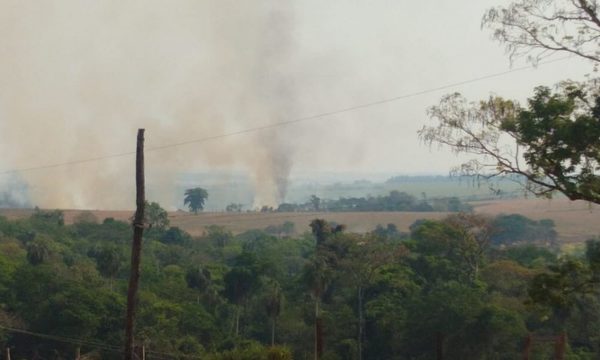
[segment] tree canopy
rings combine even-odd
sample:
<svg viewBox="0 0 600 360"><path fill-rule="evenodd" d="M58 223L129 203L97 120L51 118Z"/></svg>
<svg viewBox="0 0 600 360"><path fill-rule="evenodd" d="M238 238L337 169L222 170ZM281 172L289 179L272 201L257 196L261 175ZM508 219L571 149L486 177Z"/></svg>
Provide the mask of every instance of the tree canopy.
<svg viewBox="0 0 600 360"><path fill-rule="evenodd" d="M198 187L194 188L185 190L184 205L188 205L190 210L196 213L204 208L205 201L208 197L208 193L205 189Z"/></svg>
<svg viewBox="0 0 600 360"><path fill-rule="evenodd" d="M520 106L517 102L494 96L485 101L470 103L458 93L444 96L438 105L429 108L429 115L437 124L421 128L419 135L426 143L446 145L456 152L479 156L454 169L457 174L490 178L501 175L519 175L515 180L526 179L526 188L537 195L548 196L557 191L562 193L572 200L584 200L600 204L600 93L595 82L562 82L554 91L547 87L538 87L525 106Z"/></svg>
<svg viewBox="0 0 600 360"><path fill-rule="evenodd" d="M519 0L506 5L495 7L488 10L482 19L483 26L491 30L493 34L493 38L505 45L511 59L518 57L527 56L531 61L536 62L548 55L557 52L569 53L590 60L595 63L600 62L600 53L598 35L600 28L600 19L598 15L598 0Z"/></svg>

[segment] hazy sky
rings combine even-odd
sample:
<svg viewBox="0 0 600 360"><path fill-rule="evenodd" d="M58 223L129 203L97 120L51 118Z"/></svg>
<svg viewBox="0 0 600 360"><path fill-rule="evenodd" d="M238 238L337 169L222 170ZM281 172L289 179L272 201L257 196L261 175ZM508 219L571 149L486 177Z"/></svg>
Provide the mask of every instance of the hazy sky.
<svg viewBox="0 0 600 360"><path fill-rule="evenodd" d="M510 64L501 45L492 41L489 33L479 27L484 10L503 1L438 0L434 1L280 1L198 0L92 1L68 0L42 1L0 0L0 152L0 170L35 166L132 151L137 127L147 128L147 147L182 142L341 109L509 70ZM446 151L431 150L420 143L415 132L428 122L426 108L437 103L443 94L458 90L474 101L492 93L524 100L536 85L551 85L566 78L581 79L593 66L575 58L529 70L387 104L287 126L283 128L158 151L148 155L147 168L152 177L150 190L168 199L175 195L167 193L174 180L169 174L185 171L241 169L252 175L261 201L276 202L284 178L291 172L332 171L418 173L446 173L458 160ZM46 206L104 207L129 201L132 185L131 156L70 167L33 171L21 174L31 187L36 202Z"/></svg>

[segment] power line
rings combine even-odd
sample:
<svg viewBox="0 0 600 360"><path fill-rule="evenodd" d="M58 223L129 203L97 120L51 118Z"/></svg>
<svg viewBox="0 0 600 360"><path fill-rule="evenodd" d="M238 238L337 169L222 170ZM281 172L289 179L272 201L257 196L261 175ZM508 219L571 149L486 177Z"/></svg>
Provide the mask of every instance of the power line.
<svg viewBox="0 0 600 360"><path fill-rule="evenodd" d="M14 328L0 325L0 329L2 329L10 332L24 334L36 337L43 338L60 342L72 344L77 345L85 345L96 348L110 351L121 352L122 350L120 347L112 345L102 343L90 340L78 339L53 335L41 333L34 332L23 329Z"/></svg>
<svg viewBox="0 0 600 360"><path fill-rule="evenodd" d="M123 351L121 347L90 340L79 339L34 332L27 330L0 325L0 328L9 332L18 333L59 342L82 346L83 345L102 350L105 350L119 353ZM150 350L146 350L147 355L148 354L160 356L165 356L169 358L181 358L200 359L203 357L199 355L176 354Z"/></svg>
<svg viewBox="0 0 600 360"><path fill-rule="evenodd" d="M498 77L513 73L535 68L552 63L563 61L571 58L571 56L567 56L551 60L540 62L536 65L529 65L466 80L452 83L436 87L370 102L326 112L311 115L260 126L227 133L152 147L147 147L145 151L155 151L192 144L208 142L228 137L256 132L276 128L307 121L319 119L335 115L377 106L414 97L480 81ZM4 175L22 172L60 167L85 163L120 157L131 156L135 154L135 151L130 151L82 159L50 164L0 171L0 175Z"/></svg>

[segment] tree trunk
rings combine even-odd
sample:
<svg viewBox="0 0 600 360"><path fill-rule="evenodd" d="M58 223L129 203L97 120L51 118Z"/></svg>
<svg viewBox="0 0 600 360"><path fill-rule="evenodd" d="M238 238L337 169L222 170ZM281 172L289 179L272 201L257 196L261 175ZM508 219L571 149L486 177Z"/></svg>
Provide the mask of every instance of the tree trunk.
<svg viewBox="0 0 600 360"><path fill-rule="evenodd" d="M131 267L127 300L127 310L125 334L126 342L125 341L124 360L133 360L134 356L134 327L136 311L137 291L139 283L142 240L144 225L145 189L144 176L144 129L139 129L137 136L136 159L136 203L137 207L133 223L134 232L133 237L131 257Z"/></svg>
<svg viewBox="0 0 600 360"><path fill-rule="evenodd" d="M523 353L523 360L530 360L530 356L532 344L532 337L530 333L526 338Z"/></svg>
<svg viewBox="0 0 600 360"><path fill-rule="evenodd" d="M443 349L444 343L444 334L440 332L439 331L436 335L436 359L439 360L443 360L444 358L444 353Z"/></svg>
<svg viewBox="0 0 600 360"><path fill-rule="evenodd" d="M557 336L555 346L555 359L558 360L564 360L565 358L566 342L566 333L564 332L560 334L562 335Z"/></svg>
<svg viewBox="0 0 600 360"><path fill-rule="evenodd" d="M239 329L240 311L240 305L236 305L235 323L235 336L238 337L239 335Z"/></svg>
<svg viewBox="0 0 600 360"><path fill-rule="evenodd" d="M363 291L362 286L358 286L358 318L359 316L358 323L358 360L362 360L363 354L363 349L364 329L364 325L363 302Z"/></svg>
<svg viewBox="0 0 600 360"><path fill-rule="evenodd" d="M5 356L4 356L6 360L11 360L10 348L8 347L6 347L5 350Z"/></svg>
<svg viewBox="0 0 600 360"><path fill-rule="evenodd" d="M316 315L315 324L315 360L319 360L321 358L323 351L323 325L322 320L320 314L320 299L317 299L315 303L315 317Z"/></svg>
<svg viewBox="0 0 600 360"><path fill-rule="evenodd" d="M318 354L318 348L319 344L318 335L318 329L319 309L319 302L318 297L315 301L315 319L314 340L314 359L317 360L319 359Z"/></svg>
<svg viewBox="0 0 600 360"><path fill-rule="evenodd" d="M273 347L275 344L275 317L272 317L271 322L271 346Z"/></svg>

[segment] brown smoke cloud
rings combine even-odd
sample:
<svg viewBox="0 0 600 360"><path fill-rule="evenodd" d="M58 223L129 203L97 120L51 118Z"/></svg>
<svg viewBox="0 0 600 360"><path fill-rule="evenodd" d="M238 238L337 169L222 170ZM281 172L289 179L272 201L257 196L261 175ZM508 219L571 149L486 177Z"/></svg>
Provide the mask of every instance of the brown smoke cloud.
<svg viewBox="0 0 600 360"><path fill-rule="evenodd" d="M1 169L19 168L81 159L134 150L135 131L139 127L146 128L148 147L210 136L280 121L294 114L294 89L298 80L291 75L298 66L293 53L294 12L290 2L245 2L230 0L209 1L183 0L167 2L157 0L135 1L110 0L87 2L72 0L28 2L17 0L0 0L0 133ZM201 145L189 145L147 153L147 176L151 198L171 205L178 194L173 194L173 178L179 172L202 168L242 168L249 172L255 184L256 195L255 204L275 204L284 200L294 149L288 140L291 130L278 130L226 138ZM28 183L32 202L42 207L77 208L131 208L133 203L133 162L130 156L71 166L24 172L20 175Z"/></svg>

